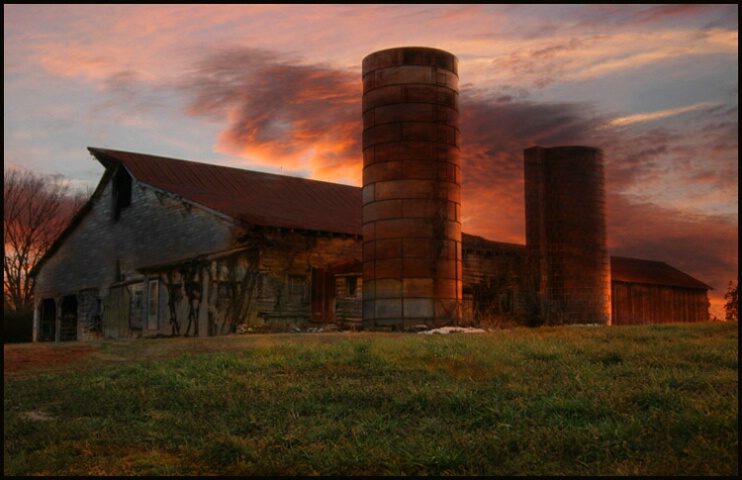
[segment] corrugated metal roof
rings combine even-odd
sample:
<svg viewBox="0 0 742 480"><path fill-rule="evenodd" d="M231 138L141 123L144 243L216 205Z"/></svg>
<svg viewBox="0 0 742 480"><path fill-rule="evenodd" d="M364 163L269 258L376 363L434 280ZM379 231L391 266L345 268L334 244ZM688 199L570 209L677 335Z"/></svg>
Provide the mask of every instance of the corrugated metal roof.
<svg viewBox="0 0 742 480"><path fill-rule="evenodd" d="M89 147L89 151L107 168L112 168L118 163L123 163L137 181L165 191L239 220L256 225L356 235L362 235L361 214L361 188L294 177L259 172L137 153Z"/></svg>
<svg viewBox="0 0 742 480"><path fill-rule="evenodd" d="M619 281L633 283L639 283L663 285L696 289L713 289L712 287L673 267L664 262L623 257L611 256L611 275L612 281Z"/></svg>

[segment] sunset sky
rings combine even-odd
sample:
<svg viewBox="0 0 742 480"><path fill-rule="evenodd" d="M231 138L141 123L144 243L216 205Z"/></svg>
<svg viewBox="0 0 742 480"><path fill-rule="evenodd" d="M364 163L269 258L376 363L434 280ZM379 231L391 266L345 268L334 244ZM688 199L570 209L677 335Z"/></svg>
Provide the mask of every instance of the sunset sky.
<svg viewBox="0 0 742 480"><path fill-rule="evenodd" d="M738 276L738 5L184 5L4 5L4 165L64 176L77 188L93 190L104 169L87 154L86 146L118 149L357 185L361 184L361 60L381 48L424 46L444 49L459 58L464 232L499 241L524 244L523 149L531 146L586 145L604 149L608 198L608 240L611 254L664 261L711 285L712 313L721 317L727 282Z"/></svg>

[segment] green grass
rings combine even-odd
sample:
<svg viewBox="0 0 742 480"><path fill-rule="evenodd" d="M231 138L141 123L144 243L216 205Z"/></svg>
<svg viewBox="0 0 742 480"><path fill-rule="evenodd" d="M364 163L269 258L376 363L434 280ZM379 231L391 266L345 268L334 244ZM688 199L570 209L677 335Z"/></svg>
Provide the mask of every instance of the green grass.
<svg viewBox="0 0 742 480"><path fill-rule="evenodd" d="M4 385L4 475L486 475L736 475L738 471L738 370L737 323L643 327L571 327L509 330L489 333L436 336L405 334L315 334L235 336L203 339L165 339L99 343L91 356L64 369L6 373Z"/></svg>

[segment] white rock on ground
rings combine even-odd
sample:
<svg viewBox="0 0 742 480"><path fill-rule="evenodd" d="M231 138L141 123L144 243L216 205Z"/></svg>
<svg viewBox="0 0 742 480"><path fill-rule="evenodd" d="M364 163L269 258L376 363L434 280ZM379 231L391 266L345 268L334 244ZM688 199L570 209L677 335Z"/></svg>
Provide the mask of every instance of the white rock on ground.
<svg viewBox="0 0 742 480"><path fill-rule="evenodd" d="M419 334L425 334L429 335L436 334L467 333L485 333L486 331L482 329L466 327L440 327L442 328L433 329L419 332Z"/></svg>

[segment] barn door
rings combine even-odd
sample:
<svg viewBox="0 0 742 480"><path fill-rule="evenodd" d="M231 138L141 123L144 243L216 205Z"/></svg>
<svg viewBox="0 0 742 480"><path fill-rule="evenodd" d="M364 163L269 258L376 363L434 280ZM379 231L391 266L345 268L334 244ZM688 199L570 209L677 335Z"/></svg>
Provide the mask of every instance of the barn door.
<svg viewBox="0 0 742 480"><path fill-rule="evenodd" d="M77 340L78 312L78 301L76 295L69 295L62 298L61 307L60 333L59 338L60 341L72 341Z"/></svg>
<svg viewBox="0 0 742 480"><path fill-rule="evenodd" d="M334 276L326 269L321 269L313 268L312 273L311 298L311 320L314 322L323 322L328 323L334 321L334 299L335 295L334 280Z"/></svg>
<svg viewBox="0 0 742 480"><path fill-rule="evenodd" d="M128 289L124 286L111 288L108 295L105 300L103 318L103 332L104 338L120 339L129 337L130 300L130 295Z"/></svg>
<svg viewBox="0 0 742 480"><path fill-rule="evenodd" d="M50 298L42 300L40 308L40 323L38 337L37 336L38 341L55 341L56 329L56 305L54 299Z"/></svg>

